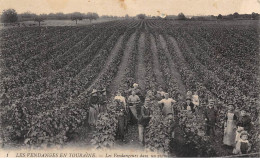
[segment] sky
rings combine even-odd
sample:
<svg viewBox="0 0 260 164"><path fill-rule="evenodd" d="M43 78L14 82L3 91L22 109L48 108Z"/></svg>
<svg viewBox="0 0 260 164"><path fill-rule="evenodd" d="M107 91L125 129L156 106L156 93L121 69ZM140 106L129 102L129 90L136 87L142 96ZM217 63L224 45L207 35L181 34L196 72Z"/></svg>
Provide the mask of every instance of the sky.
<svg viewBox="0 0 260 164"><path fill-rule="evenodd" d="M138 14L143 13L147 15L157 16L161 14L172 15L176 15L182 11L185 15L213 15L224 14L222 15L230 14L236 12L246 14L244 13L250 14L254 12L260 13L260 0L0 0L0 11L3 11L5 9L11 8L15 9L18 13L29 11L37 14L48 13L55 13L60 12L67 13L76 12L76 11L84 13L91 12L95 12L101 15L110 15L123 16L127 14L133 16Z"/></svg>

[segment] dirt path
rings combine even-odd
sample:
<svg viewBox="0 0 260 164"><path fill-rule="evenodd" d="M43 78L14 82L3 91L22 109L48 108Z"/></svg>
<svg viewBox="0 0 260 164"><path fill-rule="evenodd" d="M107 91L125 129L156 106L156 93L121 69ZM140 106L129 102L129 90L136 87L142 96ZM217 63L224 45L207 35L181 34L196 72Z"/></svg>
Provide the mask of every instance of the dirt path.
<svg viewBox="0 0 260 164"><path fill-rule="evenodd" d="M145 33L141 33L140 37L138 43L139 41L138 48L138 54L137 61L138 65L137 63L137 67L136 71L137 69L136 76L137 82L139 85L141 89L145 89L145 76L146 74L144 62L145 48L146 48L145 45Z"/></svg>
<svg viewBox="0 0 260 164"><path fill-rule="evenodd" d="M133 45L135 40L136 34L135 32L130 38L127 43L126 46L123 57L119 66L117 74L115 78L111 84L109 88L110 93L115 92L118 90L124 76L125 72L125 70L127 67L128 60L131 55L131 54L133 50L132 46L130 45Z"/></svg>
<svg viewBox="0 0 260 164"><path fill-rule="evenodd" d="M186 88L183 83L181 79L181 74L180 76L179 72L177 68L177 65L175 63L179 61L177 61L173 58L172 57L170 53L169 52L166 41L165 40L162 35L159 36L160 42L164 50L166 56L170 64L169 65L171 72L172 76L175 77L175 81L177 82L178 87L183 94L184 96L186 93ZM179 51L180 53L180 50Z"/></svg>
<svg viewBox="0 0 260 164"><path fill-rule="evenodd" d="M157 47L155 42L155 38L151 35L153 34L150 34L151 44L151 49L153 57L152 59L153 61L153 67L154 65L153 70L154 72L156 77L157 83L162 86L165 86L165 82L163 80L163 75L161 71L160 70L160 65L158 59L158 54Z"/></svg>
<svg viewBox="0 0 260 164"><path fill-rule="evenodd" d="M92 90L94 86L97 82L104 74L105 72L108 68L111 63L112 63L114 58L118 55L119 51L122 47L124 35L120 36L116 44L110 53L110 54L107 59L106 62L106 63L103 68L101 72L99 73L97 77L92 83L87 90L88 91Z"/></svg>

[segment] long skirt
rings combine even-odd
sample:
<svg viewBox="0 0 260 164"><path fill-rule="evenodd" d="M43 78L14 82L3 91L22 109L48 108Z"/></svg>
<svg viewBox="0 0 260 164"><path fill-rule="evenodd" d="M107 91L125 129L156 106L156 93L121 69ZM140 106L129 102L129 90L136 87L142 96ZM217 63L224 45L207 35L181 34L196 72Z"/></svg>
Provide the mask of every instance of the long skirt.
<svg viewBox="0 0 260 164"><path fill-rule="evenodd" d="M235 146L236 135L236 131L235 127L236 127L234 120L227 120L227 128L226 126L224 130L224 134L223 143L226 145L231 146Z"/></svg>
<svg viewBox="0 0 260 164"><path fill-rule="evenodd" d="M90 107L89 112L88 123L91 125L96 125L98 113L98 106L97 105L94 107Z"/></svg>

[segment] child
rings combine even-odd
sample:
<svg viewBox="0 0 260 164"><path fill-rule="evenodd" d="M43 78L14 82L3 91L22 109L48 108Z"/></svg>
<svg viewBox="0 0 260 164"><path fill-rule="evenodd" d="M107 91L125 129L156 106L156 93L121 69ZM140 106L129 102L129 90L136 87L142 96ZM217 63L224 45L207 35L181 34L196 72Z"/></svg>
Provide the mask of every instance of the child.
<svg viewBox="0 0 260 164"><path fill-rule="evenodd" d="M144 145L144 141L145 131L147 130L144 130L148 127L150 119L151 119L151 115L152 113L149 102L151 100L147 99L146 99L143 106L142 105L141 109L137 110L138 120L138 127L139 137L139 141L141 145Z"/></svg>
<svg viewBox="0 0 260 164"><path fill-rule="evenodd" d="M236 135L235 142L236 143L240 140L241 132L245 130L244 129L243 127L238 127L236 131Z"/></svg>
<svg viewBox="0 0 260 164"><path fill-rule="evenodd" d="M248 140L248 133L246 131L242 131L240 136L240 140L237 142L236 147L233 152L235 154L239 154L239 155L243 154L247 154L251 149L251 145Z"/></svg>

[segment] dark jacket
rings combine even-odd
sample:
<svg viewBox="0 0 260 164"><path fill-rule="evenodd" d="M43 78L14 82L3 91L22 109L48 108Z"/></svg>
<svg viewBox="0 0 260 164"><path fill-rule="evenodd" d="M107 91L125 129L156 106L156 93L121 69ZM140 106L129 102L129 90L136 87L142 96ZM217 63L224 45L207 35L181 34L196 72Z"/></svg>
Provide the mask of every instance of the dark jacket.
<svg viewBox="0 0 260 164"><path fill-rule="evenodd" d="M211 108L211 109L207 106L205 109L204 114L206 121L206 123L210 125L214 125L217 121L218 114L217 111L216 107Z"/></svg>
<svg viewBox="0 0 260 164"><path fill-rule="evenodd" d="M196 112L195 111L194 107L196 106L191 102L190 101L190 105L192 113ZM187 105L186 101L183 105L183 109L186 110L187 110L188 103Z"/></svg>
<svg viewBox="0 0 260 164"><path fill-rule="evenodd" d="M137 111L138 119L138 124L143 125L145 127L149 125L149 122L151 118L150 115L151 115L151 111L148 107L142 106L140 110Z"/></svg>
<svg viewBox="0 0 260 164"><path fill-rule="evenodd" d="M245 116L240 116L237 121L237 126L244 127L244 130L249 131L251 126L251 120L249 116L247 115Z"/></svg>
<svg viewBox="0 0 260 164"><path fill-rule="evenodd" d="M249 145L249 144L245 142L241 142L241 144L240 149L242 154L247 154L248 153Z"/></svg>

